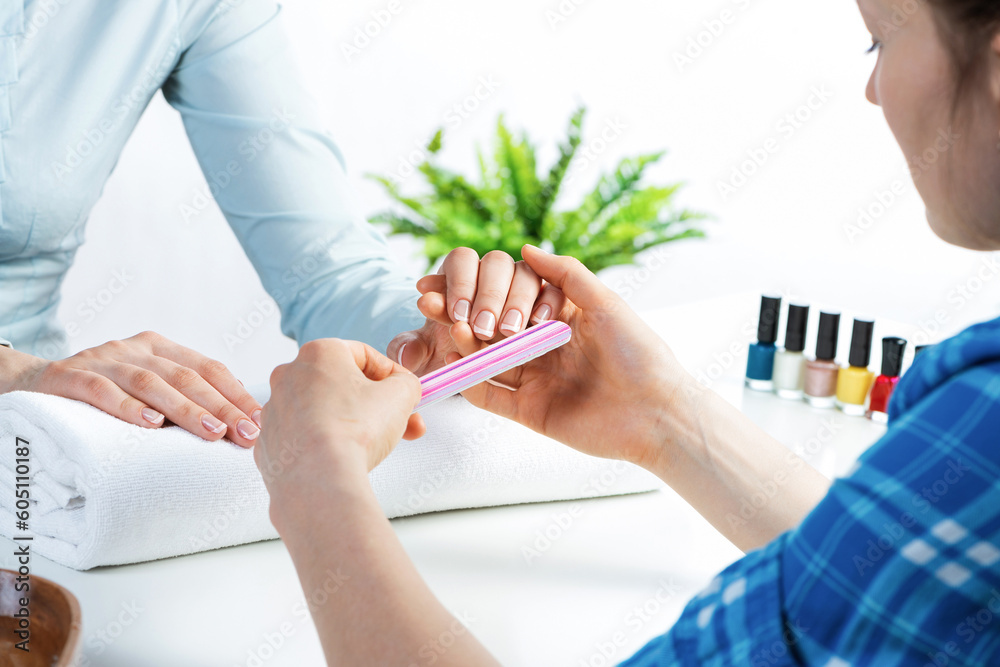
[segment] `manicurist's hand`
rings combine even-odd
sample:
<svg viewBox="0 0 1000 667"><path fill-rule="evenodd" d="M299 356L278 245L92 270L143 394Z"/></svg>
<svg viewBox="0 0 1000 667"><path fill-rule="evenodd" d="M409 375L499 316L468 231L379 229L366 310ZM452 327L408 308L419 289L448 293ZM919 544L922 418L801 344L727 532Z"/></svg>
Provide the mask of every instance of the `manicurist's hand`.
<svg viewBox="0 0 1000 667"><path fill-rule="evenodd" d="M320 339L303 344L294 362L276 367L271 376L272 395L263 412L264 433L255 451L255 457L274 500L309 494L317 485L327 484L333 474L348 474L367 482L365 475L389 454L401 438L412 439L422 436L425 429L421 416L411 413L421 397L420 383L416 376L369 346L359 342L334 339Z"/></svg>
<svg viewBox="0 0 1000 667"><path fill-rule="evenodd" d="M410 414L420 399L420 385L415 375L364 344L325 338L303 345L295 362L278 367L271 376L272 395L264 410L262 439L253 453L271 497L270 517L292 557L329 665L408 665L433 663L439 667L495 667L496 662L462 623L445 609L422 580L388 522L368 482L367 473L387 456L400 438L415 438L425 431L421 417ZM326 591L320 604L316 591Z"/></svg>
<svg viewBox="0 0 1000 667"><path fill-rule="evenodd" d="M0 348L0 387L4 392L21 390L55 395L83 401L127 422L147 428L158 428L169 421L207 440L218 440L224 437L243 447L252 447L259 434L261 406L223 364L152 332L144 332L124 340L110 342L83 351L64 360L50 361L17 351Z"/></svg>
<svg viewBox="0 0 1000 667"><path fill-rule="evenodd" d="M567 345L494 379L508 388L483 383L463 393L474 404L514 420L586 453L635 462L658 475L736 545L747 550L763 546L783 532L796 526L826 493L830 481L720 397L697 383L679 364L665 343L611 290L575 259L551 255L527 245L521 253L529 266L544 280L563 291L568 301L555 318L570 324L574 336ZM483 344L463 322L450 328L459 351L449 355L448 362L477 351ZM748 514L746 506L764 488L774 490L768 503Z"/></svg>
<svg viewBox="0 0 1000 667"><path fill-rule="evenodd" d="M481 260L476 252L469 248L458 248L449 253L437 274L425 276L416 285L422 295L417 305L428 321L420 330L402 333L391 341L386 354L419 376L437 369L444 364L445 356L456 349L449 332L450 325L459 322L467 322L474 338L486 342L496 341L524 330L529 323L547 320L561 310L564 300L560 291L542 283L539 277L527 263L514 261L508 254L498 251L487 253Z"/></svg>

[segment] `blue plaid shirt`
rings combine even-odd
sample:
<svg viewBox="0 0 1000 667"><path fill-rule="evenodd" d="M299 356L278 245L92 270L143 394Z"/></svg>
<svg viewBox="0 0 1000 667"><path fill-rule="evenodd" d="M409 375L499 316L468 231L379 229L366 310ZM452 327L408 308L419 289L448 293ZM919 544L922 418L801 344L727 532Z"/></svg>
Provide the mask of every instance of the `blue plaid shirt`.
<svg viewBox="0 0 1000 667"><path fill-rule="evenodd" d="M890 428L886 435L862 456L850 476L836 480L827 496L798 527L732 565L691 601L673 629L650 643L624 664L633 667L672 665L744 665L748 666L813 665L822 667L1000 665L1000 319L977 325L922 354L902 380L890 404Z"/></svg>

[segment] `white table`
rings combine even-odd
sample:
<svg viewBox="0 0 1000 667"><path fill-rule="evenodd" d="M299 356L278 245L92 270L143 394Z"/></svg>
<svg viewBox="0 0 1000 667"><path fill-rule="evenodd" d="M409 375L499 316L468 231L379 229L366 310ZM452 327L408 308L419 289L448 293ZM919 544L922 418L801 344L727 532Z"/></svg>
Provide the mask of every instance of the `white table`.
<svg viewBox="0 0 1000 667"><path fill-rule="evenodd" d="M741 554L672 491L664 491L578 502L579 515L549 549L529 563L521 553L557 515L575 504L566 502L447 512L392 521L397 535L436 594L506 665L572 666L614 664L671 626L689 597ZM304 612L304 597L286 549L278 540L149 563L77 572L35 556L32 573L55 580L77 594L83 610L85 665L112 667L322 666L323 658L315 628ZM748 333L756 330L757 297L743 295L649 314L646 319L664 335L688 369L712 381L713 388L789 446L805 447L812 464L828 475L843 474L861 452L884 433L884 426L742 389ZM10 549L5 549L0 566L11 568Z"/></svg>

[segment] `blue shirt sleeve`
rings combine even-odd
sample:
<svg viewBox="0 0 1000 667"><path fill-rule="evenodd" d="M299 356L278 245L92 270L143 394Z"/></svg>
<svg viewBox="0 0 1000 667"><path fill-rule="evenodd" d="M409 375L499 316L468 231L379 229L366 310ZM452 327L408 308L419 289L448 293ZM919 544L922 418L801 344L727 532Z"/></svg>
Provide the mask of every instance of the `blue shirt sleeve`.
<svg viewBox="0 0 1000 667"><path fill-rule="evenodd" d="M752 552L725 570L689 603L670 632L652 641L622 665L629 667L659 667L663 666L718 667L738 665L779 667L796 664L791 649L803 631L796 623L786 621L781 594L781 559L787 538L786 534L761 550Z"/></svg>
<svg viewBox="0 0 1000 667"><path fill-rule="evenodd" d="M1000 614L1000 530L1000 363L992 362L957 373L915 402L908 399L917 391L906 391L899 399L911 407L894 420L888 434L862 457L852 475L835 483L826 498L790 537L784 553L783 580L786 614L800 619L808 631L796 648L807 664L938 665L983 665L1000 663L1000 633L996 629ZM970 346L951 346L952 353L970 353ZM920 389L917 381L909 389Z"/></svg>
<svg viewBox="0 0 1000 667"><path fill-rule="evenodd" d="M624 665L635 667L675 665L814 665L823 667L1000 664L1000 493L1000 362L980 364L950 375L925 362L899 398L901 407L886 436L865 453L850 476L835 481L829 493L799 527L731 566L687 606L674 628L645 647ZM981 337L942 350L940 368L957 368L983 347ZM987 346L997 353L996 341Z"/></svg>
<svg viewBox="0 0 1000 667"><path fill-rule="evenodd" d="M212 193L269 293L281 308L283 333L302 343L319 337L336 337L363 340L382 352L395 334L421 326L424 320L417 309L415 282L392 261L384 238L366 222L354 202L340 154L302 80L283 26L280 7L271 0L244 0L239 3L213 3L200 15L191 8L180 24L187 46L162 90L168 102L181 113L184 125ZM197 224L198 209L209 200L196 198L181 211L188 224Z"/></svg>

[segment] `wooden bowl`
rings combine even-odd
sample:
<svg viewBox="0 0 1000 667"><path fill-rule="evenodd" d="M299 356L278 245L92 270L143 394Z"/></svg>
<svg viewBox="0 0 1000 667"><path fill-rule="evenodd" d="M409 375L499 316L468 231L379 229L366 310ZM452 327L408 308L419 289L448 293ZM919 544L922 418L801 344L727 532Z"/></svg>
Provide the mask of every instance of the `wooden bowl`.
<svg viewBox="0 0 1000 667"><path fill-rule="evenodd" d="M21 609L20 600L26 592L16 590L18 572L0 569L0 667L69 667L76 658L81 642L81 610L76 597L65 588L49 580L31 575L29 595L30 634L29 653L14 648L20 640L14 632L19 629L19 619L14 616Z"/></svg>

